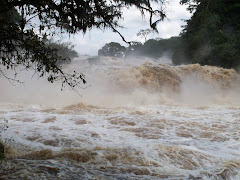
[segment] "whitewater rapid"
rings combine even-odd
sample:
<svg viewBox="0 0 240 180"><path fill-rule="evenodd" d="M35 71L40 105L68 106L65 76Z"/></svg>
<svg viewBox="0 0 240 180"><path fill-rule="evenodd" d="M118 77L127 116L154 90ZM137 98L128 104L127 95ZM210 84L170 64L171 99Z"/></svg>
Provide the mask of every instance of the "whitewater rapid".
<svg viewBox="0 0 240 180"><path fill-rule="evenodd" d="M36 85L36 89L28 90L17 87L7 87L3 79L1 83L6 86L1 96L0 113L0 126L5 125L9 126L1 134L2 141L6 141L6 158L0 165L0 178L5 179L234 179L240 179L240 104L238 92L239 75L233 70L227 70L215 67L195 65L173 66L160 64L156 62L142 62L137 64L110 58L104 60L99 64L91 64L86 61L75 61L67 70L75 69L77 65L82 65L90 85L87 89L81 89L82 98L70 91L60 92L50 85L46 85L45 90L40 90L38 86L45 87L45 82ZM15 103L7 92L18 93ZM31 99L27 98L27 94L34 95ZM8 95L11 102L7 101Z"/></svg>

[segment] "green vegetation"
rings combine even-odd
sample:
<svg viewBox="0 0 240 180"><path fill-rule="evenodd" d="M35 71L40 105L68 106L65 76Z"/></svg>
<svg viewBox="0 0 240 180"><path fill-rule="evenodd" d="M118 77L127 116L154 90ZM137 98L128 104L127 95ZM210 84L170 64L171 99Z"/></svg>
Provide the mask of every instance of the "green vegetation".
<svg viewBox="0 0 240 180"><path fill-rule="evenodd" d="M105 56L120 57L124 57L125 55L126 49L125 47L120 45L121 44L114 42L110 42L112 43L105 44L105 46L101 47L103 48L99 50L98 53L99 56Z"/></svg>
<svg viewBox="0 0 240 180"><path fill-rule="evenodd" d="M181 38L177 37L173 37L169 39L158 39L160 40L152 39L148 40L143 44L139 42L132 42L130 46L128 47L124 47L117 43L112 42L107 44L101 49L99 50L98 55L101 56L109 56L122 57L135 56L139 56L155 58L160 58L167 55L171 56L176 49L180 44L181 40Z"/></svg>
<svg viewBox="0 0 240 180"><path fill-rule="evenodd" d="M65 32L70 35L80 32L86 33L84 32L93 28L104 29L108 28L120 35L125 42L127 42L117 29L120 28L119 21L123 16L123 9L128 8L133 6L140 10L143 15L147 13L150 14L150 27L155 30L157 23L165 17L164 13L160 8L155 10L152 7L152 3L164 3L164 1L152 0L143 0L139 1L131 0L115 0L111 1L105 0L101 1L91 0L86 1L72 0L63 0L59 1L55 0L40 0L36 1L32 0L0 0L0 65L1 63L0 75L7 77L2 70L4 68L15 71L19 65L23 66L27 70L33 70L40 76L46 76L49 81L52 82L58 80L62 81L63 86L67 85L73 88L81 83L86 83L84 75L74 71L73 74L68 74L64 73L58 63L61 58L57 47L49 45L50 44L44 40L53 38ZM61 47L62 51L65 47Z"/></svg>
<svg viewBox="0 0 240 180"><path fill-rule="evenodd" d="M211 65L220 66L226 68L237 68L240 64L240 2L235 0L182 0L181 3L189 5L189 10L194 12L192 18L188 20L185 28L182 33L182 43L175 52L173 56L173 64L192 63L199 63L203 65Z"/></svg>

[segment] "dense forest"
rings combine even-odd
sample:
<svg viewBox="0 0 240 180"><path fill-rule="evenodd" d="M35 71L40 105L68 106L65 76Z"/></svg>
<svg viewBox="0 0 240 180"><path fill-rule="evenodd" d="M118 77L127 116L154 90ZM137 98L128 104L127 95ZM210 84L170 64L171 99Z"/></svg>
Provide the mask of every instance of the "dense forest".
<svg viewBox="0 0 240 180"><path fill-rule="evenodd" d="M211 65L220 66L226 68L237 68L240 64L240 2L236 0L209 0L195 1L196 6L192 6L194 2L184 0L182 3L189 3L189 10L194 11L192 18L188 20L186 25L181 35L182 37L182 43L175 52L172 59L174 64L191 63L199 63L203 65Z"/></svg>
<svg viewBox="0 0 240 180"><path fill-rule="evenodd" d="M144 43L138 42L132 42L132 44L128 47L123 46L116 42L107 43L98 51L98 55L101 56L107 56L122 57L137 56L141 56L153 58L160 58L164 56L171 56L178 46L180 46L181 38L179 37L171 37L173 38L165 39L150 39L148 40Z"/></svg>

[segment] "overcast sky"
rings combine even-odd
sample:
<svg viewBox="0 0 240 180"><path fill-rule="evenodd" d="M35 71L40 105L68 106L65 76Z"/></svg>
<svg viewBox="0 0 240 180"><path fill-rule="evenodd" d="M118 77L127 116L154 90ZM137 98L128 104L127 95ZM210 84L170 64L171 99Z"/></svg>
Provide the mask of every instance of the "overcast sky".
<svg viewBox="0 0 240 180"><path fill-rule="evenodd" d="M98 50L107 43L112 42L118 42L123 45L127 47L127 44L123 42L119 35L116 33L114 33L110 30L101 31L101 30L94 29L84 35L81 33L74 35L73 37L63 38L63 41L70 41L75 47L74 49L80 54L85 55L83 54L93 55L91 56L97 55ZM148 38L169 38L173 36L178 36L182 29L181 26L185 24L183 19L189 19L191 15L186 9L186 7L179 4L179 0L169 0L168 4L166 4L167 12L167 19L166 19L158 24L158 28L159 34L153 34L148 36ZM149 21L147 17L143 19L140 12L136 8L132 8L124 11L124 20L120 22L125 28L121 29L118 29L124 36L127 41L145 41L136 35L141 29L145 29L149 28Z"/></svg>

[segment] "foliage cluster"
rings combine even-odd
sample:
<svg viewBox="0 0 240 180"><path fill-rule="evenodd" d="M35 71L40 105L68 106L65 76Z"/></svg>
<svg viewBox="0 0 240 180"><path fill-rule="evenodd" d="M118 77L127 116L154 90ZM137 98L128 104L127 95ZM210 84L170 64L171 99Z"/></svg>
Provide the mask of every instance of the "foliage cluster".
<svg viewBox="0 0 240 180"><path fill-rule="evenodd" d="M70 60L78 54L72 48L70 44L64 43L55 43L48 40L46 33L42 36L36 33L35 27L31 26L31 28L24 28L31 25L26 22L31 20L27 20L27 15L32 15L32 10L30 5L24 5L23 6L24 2L22 2L22 15L20 12L20 7L16 8L9 6L15 1L10 1L0 0L0 25L1 23L0 32L0 74L7 78L10 82L15 81L19 81L16 79L12 79L6 76L2 70L3 68L10 69L15 71L15 78L17 74L16 68L21 65L26 70L34 70L40 77L46 75L49 82L53 82L59 79L71 86L75 84L71 82L72 78L72 75L65 74L57 65L71 61ZM81 81L85 79L78 77ZM43 30L43 27L40 28Z"/></svg>
<svg viewBox="0 0 240 180"><path fill-rule="evenodd" d="M176 49L180 44L181 40L181 38L177 37L171 37L173 38L165 39L152 39L148 40L143 44L139 42L132 42L130 46L128 47L121 46L119 43L113 42L106 44L98 51L98 55L101 56L110 56L119 57L138 56L154 58L160 58L166 55L167 55L171 56Z"/></svg>
<svg viewBox="0 0 240 180"><path fill-rule="evenodd" d="M199 63L203 65L211 65L220 66L226 68L235 68L240 65L240 2L235 0L182 0L181 2L184 4L188 3L190 5L188 9L194 12L192 18L188 20L185 28L182 33L182 43L175 52L173 56L173 64L190 63Z"/></svg>
<svg viewBox="0 0 240 180"><path fill-rule="evenodd" d="M126 52L126 47L120 45L119 43L115 42L110 42L112 43L108 43L103 46L99 51L98 49L98 55L101 56L105 56L120 57L124 57Z"/></svg>

